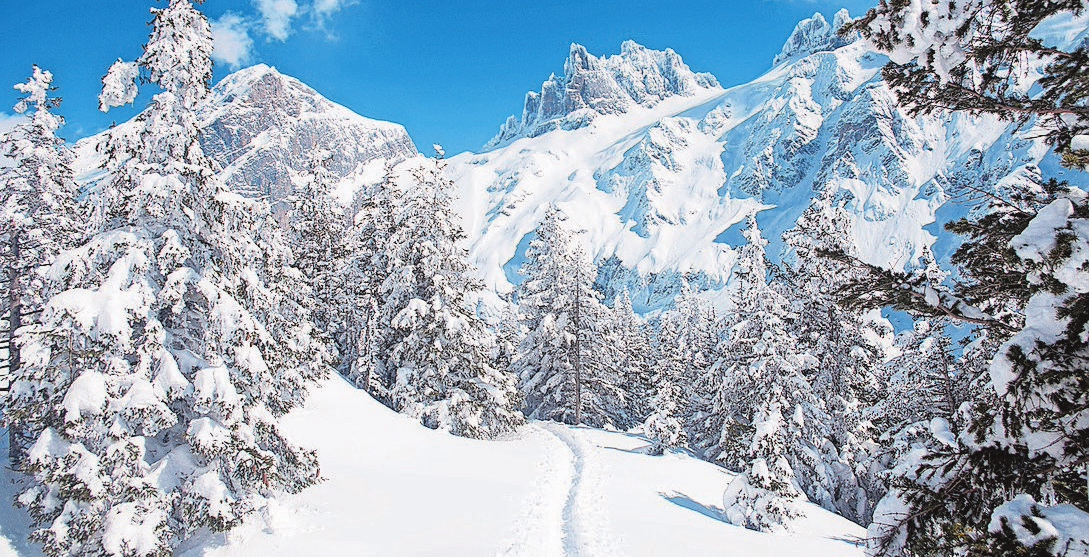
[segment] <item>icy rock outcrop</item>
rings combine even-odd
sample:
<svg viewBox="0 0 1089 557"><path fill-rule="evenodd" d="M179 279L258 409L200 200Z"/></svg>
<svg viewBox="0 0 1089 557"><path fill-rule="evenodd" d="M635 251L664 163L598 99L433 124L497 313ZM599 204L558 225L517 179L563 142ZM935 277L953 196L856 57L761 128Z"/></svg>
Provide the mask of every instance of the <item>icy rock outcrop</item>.
<svg viewBox="0 0 1089 557"><path fill-rule="evenodd" d="M652 107L665 98L673 96L691 96L699 90L720 88L717 80L709 73L694 73L672 49L661 51L649 49L630 40L621 44L621 54L599 58L592 55L580 44L572 44L564 66L564 76L551 75L543 84L539 92L527 92L521 119L510 116L486 147L490 148L521 137L535 137L556 129L577 129L587 125L597 114L619 114L628 112L632 106Z"/></svg>

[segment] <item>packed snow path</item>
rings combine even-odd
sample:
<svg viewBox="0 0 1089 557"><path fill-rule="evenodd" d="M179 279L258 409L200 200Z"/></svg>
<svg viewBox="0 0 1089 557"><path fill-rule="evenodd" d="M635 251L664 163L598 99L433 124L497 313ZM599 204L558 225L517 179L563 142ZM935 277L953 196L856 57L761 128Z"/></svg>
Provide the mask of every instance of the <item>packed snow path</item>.
<svg viewBox="0 0 1089 557"><path fill-rule="evenodd" d="M591 557L611 555L615 554L612 537L602 505L603 500L597 488L601 481L600 471L592 457L593 450L580 435L578 429L550 423L543 427L563 443L570 454L572 474L563 511L563 547L566 555Z"/></svg>
<svg viewBox="0 0 1089 557"><path fill-rule="evenodd" d="M474 556L503 555L512 557L697 555L861 557L862 528L814 506L805 504L806 517L793 523L794 533L764 534L729 525L722 520L721 495L732 474L681 452L656 457L643 454L648 442L641 435L534 421L509 438L497 441L468 440L424 428L415 421L391 411L335 376L316 389L307 405L283 419L285 434L320 453L323 482L297 495L285 495L250 516L243 525L229 533L192 540L177 552L178 557L327 555L332 556ZM41 555L36 546L25 541L29 528L23 512L10 506L18 482L11 471L0 470L0 555Z"/></svg>

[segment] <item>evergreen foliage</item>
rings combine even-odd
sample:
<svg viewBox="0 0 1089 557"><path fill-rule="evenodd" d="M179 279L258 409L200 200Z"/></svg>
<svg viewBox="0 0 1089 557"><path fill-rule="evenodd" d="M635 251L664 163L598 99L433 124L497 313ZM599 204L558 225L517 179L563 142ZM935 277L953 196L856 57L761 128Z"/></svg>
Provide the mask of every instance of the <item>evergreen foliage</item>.
<svg viewBox="0 0 1089 557"><path fill-rule="evenodd" d="M1069 153L1072 162L1079 156L1070 149L1071 138L1089 132L1089 109L1085 102L1089 92L1089 79L1083 69L1089 64L1089 44L1064 51L1032 34L1042 20L1066 12L1080 15L1086 8L1081 0L976 0L927 4L896 0L883 0L877 5L840 32L859 31L879 49L890 54L891 61L883 69L884 78L898 95L901 104L909 108L913 114L947 111L962 111L972 114L990 114L1024 123L1034 119L1050 128L1049 140L1060 152ZM1037 81L1041 91L1034 91L1023 77L1023 68L1035 59L1046 62Z"/></svg>
<svg viewBox="0 0 1089 557"><path fill-rule="evenodd" d="M313 318L315 325L332 338L336 338L343 344L345 335L343 314L346 302L343 297L345 286L341 281L345 275L342 269L346 256L346 228L341 211L332 197L333 178L327 167L332 155L327 152L314 153L308 163L308 171L304 178L303 188L297 188L292 198L292 210L286 219L290 226L292 245L295 256L295 265L302 274L314 297Z"/></svg>
<svg viewBox="0 0 1089 557"><path fill-rule="evenodd" d="M45 305L38 323L20 332L26 362L15 377L3 414L7 423L30 432L34 441L22 463L31 480L18 500L41 527L32 535L49 555L165 555L199 531L229 529L279 491L295 492L318 481L316 455L291 443L279 433L275 419L303 401L309 385L325 373L326 348L316 337L306 308L298 302L308 291L268 210L224 190L198 143L194 108L209 90L211 34L207 19L187 0L171 0L165 8L154 8L149 39L136 63L116 62L104 80L103 107L133 100L137 78L162 88L130 129L114 131L109 148L108 175L94 197L96 220L88 240L60 254L43 275L58 289Z"/></svg>
<svg viewBox="0 0 1089 557"><path fill-rule="evenodd" d="M337 281L343 286L345 337L341 344L342 352L341 373L358 387L365 390L377 399L392 407L390 393L394 380L384 367L381 355L385 342L386 326L380 322L381 288L387 277L390 264L387 250L394 221L394 206L400 202L401 193L394 185L392 168L387 168L382 182L360 190L354 203L355 212L344 234L342 251L346 256Z"/></svg>
<svg viewBox="0 0 1089 557"><path fill-rule="evenodd" d="M10 167L0 167L0 262L7 275L0 285L3 296L3 318L7 325L1 345L7 357L0 365L4 375L14 375L20 371L22 360L15 333L26 323L34 321L53 288L39 272L55 259L57 255L80 239L81 231L74 221L77 189L70 166L71 153L55 132L64 123L63 118L50 111L61 103L59 98L50 96L53 74L34 65L31 77L14 87L25 95L15 104L15 112L29 115L28 121L17 125L0 139L0 154L14 161ZM21 459L26 440L18 427L9 429L9 456L16 465Z"/></svg>
<svg viewBox="0 0 1089 557"><path fill-rule="evenodd" d="M728 325L722 352L708 374L715 383L712 414L721 417L718 444L710 455L731 467L740 466L743 471L728 487L724 496L727 516L732 523L754 529L765 530L781 527L800 514L796 504L802 497L794 485L795 473L790 463L789 453L798 451L814 438L813 428L820 425L814 416L815 402L812 391L802 372L811 364L808 358L795 351L797 340L787 331L787 319L793 317L788 301L768 285L764 246L768 242L761 237L754 214L750 214L744 234L749 242L741 247L735 273L737 277L736 317Z"/></svg>
<svg viewBox="0 0 1089 557"><path fill-rule="evenodd" d="M553 206L536 230L536 238L530 242L522 272L527 277L519 287L518 298L526 334L519 343L518 353L512 365L518 375L528 417L601 427L606 424L619 425L628 422L620 378L616 372L614 350L603 341L608 310L600 302L601 295L592 287L596 271L589 257L574 245L570 233L562 225L566 217Z"/></svg>
<svg viewBox="0 0 1089 557"><path fill-rule="evenodd" d="M424 424L466 437L489 438L511 431L524 420L517 409L519 402L514 380L505 369L497 369L492 359L493 335L468 302L482 289L468 262L466 250L459 244L465 237L451 208L452 184L435 161L419 158L407 161L395 168L389 185L398 190L402 202L392 207L394 213L384 257L387 266L378 293L379 304L376 323L386 328L378 337L382 343L377 354L392 381L389 396L395 408L421 419Z"/></svg>
<svg viewBox="0 0 1089 557"><path fill-rule="evenodd" d="M864 294L855 306L894 305L926 316L942 316L980 325L994 349L986 385L973 400L961 405L952 423L931 421L931 437L903 456L890 477L892 490L881 502L871 528L871 555L1060 554L1069 547L1085 547L1086 541L1049 523L1050 540L1040 540L1015 527L1027 521L1044 526L1049 508L1065 503L1074 505L1089 521L1089 499L1076 486L1089 458L1089 385L1085 371L1089 353L1089 283L1085 263L1089 248L1087 195L1082 189L1052 180L1012 191L975 191L983 207L973 215L946 226L969 237L953 256L961 271L953 286L940 286L924 273L898 273L857 264L868 276L845 287L844 295ZM1067 12L1080 15L1086 6L1080 1L975 0L964 3L883 2L852 25L891 56L884 75L904 103L916 113L953 110L988 114L1044 127L1067 164L1082 166L1070 143L1089 129L1089 109L1085 108L1087 44L1065 52L1031 35L1041 20ZM1035 59L1046 62L1036 90L1020 77L1024 66ZM1015 504L1027 499L1034 505Z"/></svg>

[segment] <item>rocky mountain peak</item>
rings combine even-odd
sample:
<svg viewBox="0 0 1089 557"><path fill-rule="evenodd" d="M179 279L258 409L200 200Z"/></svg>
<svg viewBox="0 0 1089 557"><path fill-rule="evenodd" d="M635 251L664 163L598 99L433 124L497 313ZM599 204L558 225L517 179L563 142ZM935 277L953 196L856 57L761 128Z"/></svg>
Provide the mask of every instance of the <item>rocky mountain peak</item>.
<svg viewBox="0 0 1089 557"><path fill-rule="evenodd" d="M852 38L838 35L837 31L852 20L846 9L841 9L834 16L831 24L818 12L811 17L800 21L786 41L780 52L773 60L774 67L792 58L796 58L817 52L834 50L851 42Z"/></svg>
<svg viewBox="0 0 1089 557"><path fill-rule="evenodd" d="M274 203L290 195L311 154L321 151L332 155L327 167L337 179L344 179L361 172L363 167L374 161L397 162L417 153L415 146L402 125L367 118L329 100L298 80L264 64L259 64L228 75L215 86L200 110L203 148L224 167L224 177L229 187L246 195L268 196Z"/></svg>
<svg viewBox="0 0 1089 557"><path fill-rule="evenodd" d="M635 106L652 107L665 98L676 96L691 96L701 89L719 88L719 83L711 74L693 72L673 49L654 50L629 40L623 42L619 54L600 58L590 54L583 45L572 44L564 64L564 76L552 76L542 84L540 91L527 93L521 118L510 116L486 148L495 147L521 137L535 137L555 129L577 129L589 124L596 115L627 113Z"/></svg>

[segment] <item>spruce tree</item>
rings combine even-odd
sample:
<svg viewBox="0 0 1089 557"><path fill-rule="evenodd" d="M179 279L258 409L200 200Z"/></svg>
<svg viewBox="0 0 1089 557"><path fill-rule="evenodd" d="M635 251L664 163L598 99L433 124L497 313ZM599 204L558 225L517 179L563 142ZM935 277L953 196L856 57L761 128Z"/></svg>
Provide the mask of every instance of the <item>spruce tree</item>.
<svg viewBox="0 0 1089 557"><path fill-rule="evenodd" d="M1089 393L1085 372L1089 351L1089 282L1083 261L1089 250L1089 209L1083 189L1051 180L1001 192L968 187L984 201L978 211L945 227L967 238L952 257L962 279L950 286L937 284L922 274L900 273L853 262L868 275L843 290L845 298L862 293L855 305L894 305L927 316L944 316L980 326L997 348L989 365L988 387L962 408L964 428L952 435L939 434L923 451L906 454L891 476L892 490L880 504L871 529L870 554L881 555L1004 554L1014 552L1033 554L1083 550L1089 542L1082 534L1056 527L1047 516L1058 504L1089 521L1089 500L1082 489L1084 466L1089 459ZM1081 14L1086 6L1079 1L978 0L964 3L883 2L851 26L891 55L884 74L902 102L915 112L960 111L989 114L1041 127L1069 165L1082 166L1070 141L1089 131L1089 110L1085 106L1088 45L1081 43L1069 48L1046 42L1033 33L1042 20L1064 13ZM1023 535L1026 523L1049 536ZM1035 85L1029 80L1039 70Z"/></svg>
<svg viewBox="0 0 1089 557"><path fill-rule="evenodd" d="M45 273L60 291L45 304L39 322L20 335L29 356L13 383L4 416L34 435L24 463L31 482L18 499L40 526L32 535L49 555L165 555L201 529L226 530L280 491L295 492L318 481L316 454L294 445L279 433L275 419L302 402L310 383L324 373L328 355L309 322L309 312L297 301L308 292L267 209L225 191L200 147L195 109L207 93L211 69L211 32L206 18L187 0L171 0L165 8L154 8L150 37L136 62L115 62L104 79L103 107L133 100L137 78L162 89L132 124L115 130L108 149L110 173L92 197L97 219L88 241L61 254Z"/></svg>
<svg viewBox="0 0 1089 557"><path fill-rule="evenodd" d="M1082 0L977 0L949 3L913 3L900 0L884 0L840 32L858 31L880 50L889 53L890 61L883 69L883 76L898 96L900 102L914 114L948 111L961 111L973 114L992 114L1007 120L1024 122L1037 117L1049 130L1049 141L1062 153L1077 156L1071 147L1071 138L1089 132L1089 108L1085 103L1089 90L1084 68L1089 62L1089 45L1082 43L1069 48L1047 42L1033 32L1042 21L1066 12L1079 16L1086 8ZM1041 69L1037 92L1025 78L1025 67L1037 64Z"/></svg>
<svg viewBox="0 0 1089 557"><path fill-rule="evenodd" d="M29 121L17 125L0 139L0 153L14 161L13 166L0 168L0 259L7 275L1 286L7 327L1 344L8 358L0 364L5 375L16 376L20 371L22 360L16 333L22 326L35 320L53 287L41 274L41 270L55 259L58 253L80 239L81 231L74 221L77 189L70 166L71 153L55 133L64 119L50 111L61 103L59 98L49 96L53 74L34 65L30 79L14 86L25 95L14 106L16 113L29 114ZM9 456L15 466L19 464L26 440L16 424L9 422Z"/></svg>
<svg viewBox="0 0 1089 557"><path fill-rule="evenodd" d="M286 219L292 232L292 247L295 252L295 265L302 274L314 298L313 317L315 325L329 336L345 343L344 320L344 286L339 280L345 276L343 272L346 228L341 211L332 197L333 178L327 167L332 157L331 153L322 151L312 154L303 177L303 186L295 191L291 197L292 209Z"/></svg>
<svg viewBox="0 0 1089 557"><path fill-rule="evenodd" d="M574 244L570 233L562 224L566 217L553 206L536 230L536 238L530 242L522 272L527 277L519 287L518 299L526 334L520 342L513 368L518 374L528 417L601 427L606 424L621 425L627 420L623 415L623 394L614 370L609 368L613 347L605 345L603 334L605 329L606 309L600 302L601 295L592 287L597 270L588 256Z"/></svg>
<svg viewBox="0 0 1089 557"><path fill-rule="evenodd" d="M648 455L662 455L666 450L681 447L687 444L687 434L680 419L683 400L682 393L675 374L669 373L668 367L656 374L656 393L651 401L652 413L644 420L643 429L646 436L651 442Z"/></svg>
<svg viewBox="0 0 1089 557"><path fill-rule="evenodd" d="M684 280L673 305L658 318L655 337L655 351L659 369L669 369L681 391L681 398L678 416L684 425L687 438L694 449L713 459L715 455L708 455L706 451L714 449L719 440L718 416L711 407L711 398L717 387L706 373L714 361L717 344L715 317L709 304Z"/></svg>
<svg viewBox="0 0 1089 557"><path fill-rule="evenodd" d="M403 195L403 203L393 208L396 216L388 237L386 276L379 291L382 302L378 312L378 323L386 325L380 357L394 380L389 394L394 407L421 420L426 425L466 437L491 438L511 431L522 422L514 379L505 369L497 369L489 351L494 344L491 331L468 303L473 293L483 289L468 261L468 253L459 243L466 238L451 207L452 183L444 174L440 163L418 157L395 167L392 184Z"/></svg>
<svg viewBox="0 0 1089 557"><path fill-rule="evenodd" d="M730 467L740 467L743 471L728 487L724 496L727 516L732 523L754 529L765 530L787 526L800 512L796 505L802 496L794 487L795 473L790 463L790 452L802 450L802 442L811 442L815 399L802 372L807 362L803 356L793 351L797 340L788 332L786 320L791 314L788 301L768 285L764 246L768 242L761 237L754 214L750 214L744 234L749 241L741 248L735 272L737 277L736 304L737 314L728 327L719 356L708 375L714 378L716 388L712 406L714 414L720 416L719 441L712 455Z"/></svg>
<svg viewBox="0 0 1089 557"><path fill-rule="evenodd" d="M357 386L388 406L394 406L389 394L395 380L386 369L382 357L386 344L387 323L381 323L380 309L383 302L381 291L390 267L388 247L395 220L394 207L401 204L401 193L394 185L392 168L387 168L382 181L359 191L353 203L353 215L343 235L341 251L346 258L337 278L343 289L341 296L344 301L345 338L341 344L342 352L341 373Z"/></svg>
<svg viewBox="0 0 1089 557"><path fill-rule="evenodd" d="M880 451L876 443L877 431L865 414L875 402L881 385L878 371L886 356L882 341L888 332L875 321L837 303L836 288L852 278L852 270L848 265L817 256L819 251L853 250L851 218L839 200L826 190L817 196L799 218L795 227L785 232L783 238L790 249L793 266L787 265L782 274L783 290L794 302L800 316L790 329L799 340L799 349L815 358L816 362L807 377L817 401L811 419L820 422L820 434L793 463L800 484L810 500L862 524L869 523L875 503L886 491L878 475L882 467L874 460Z"/></svg>

